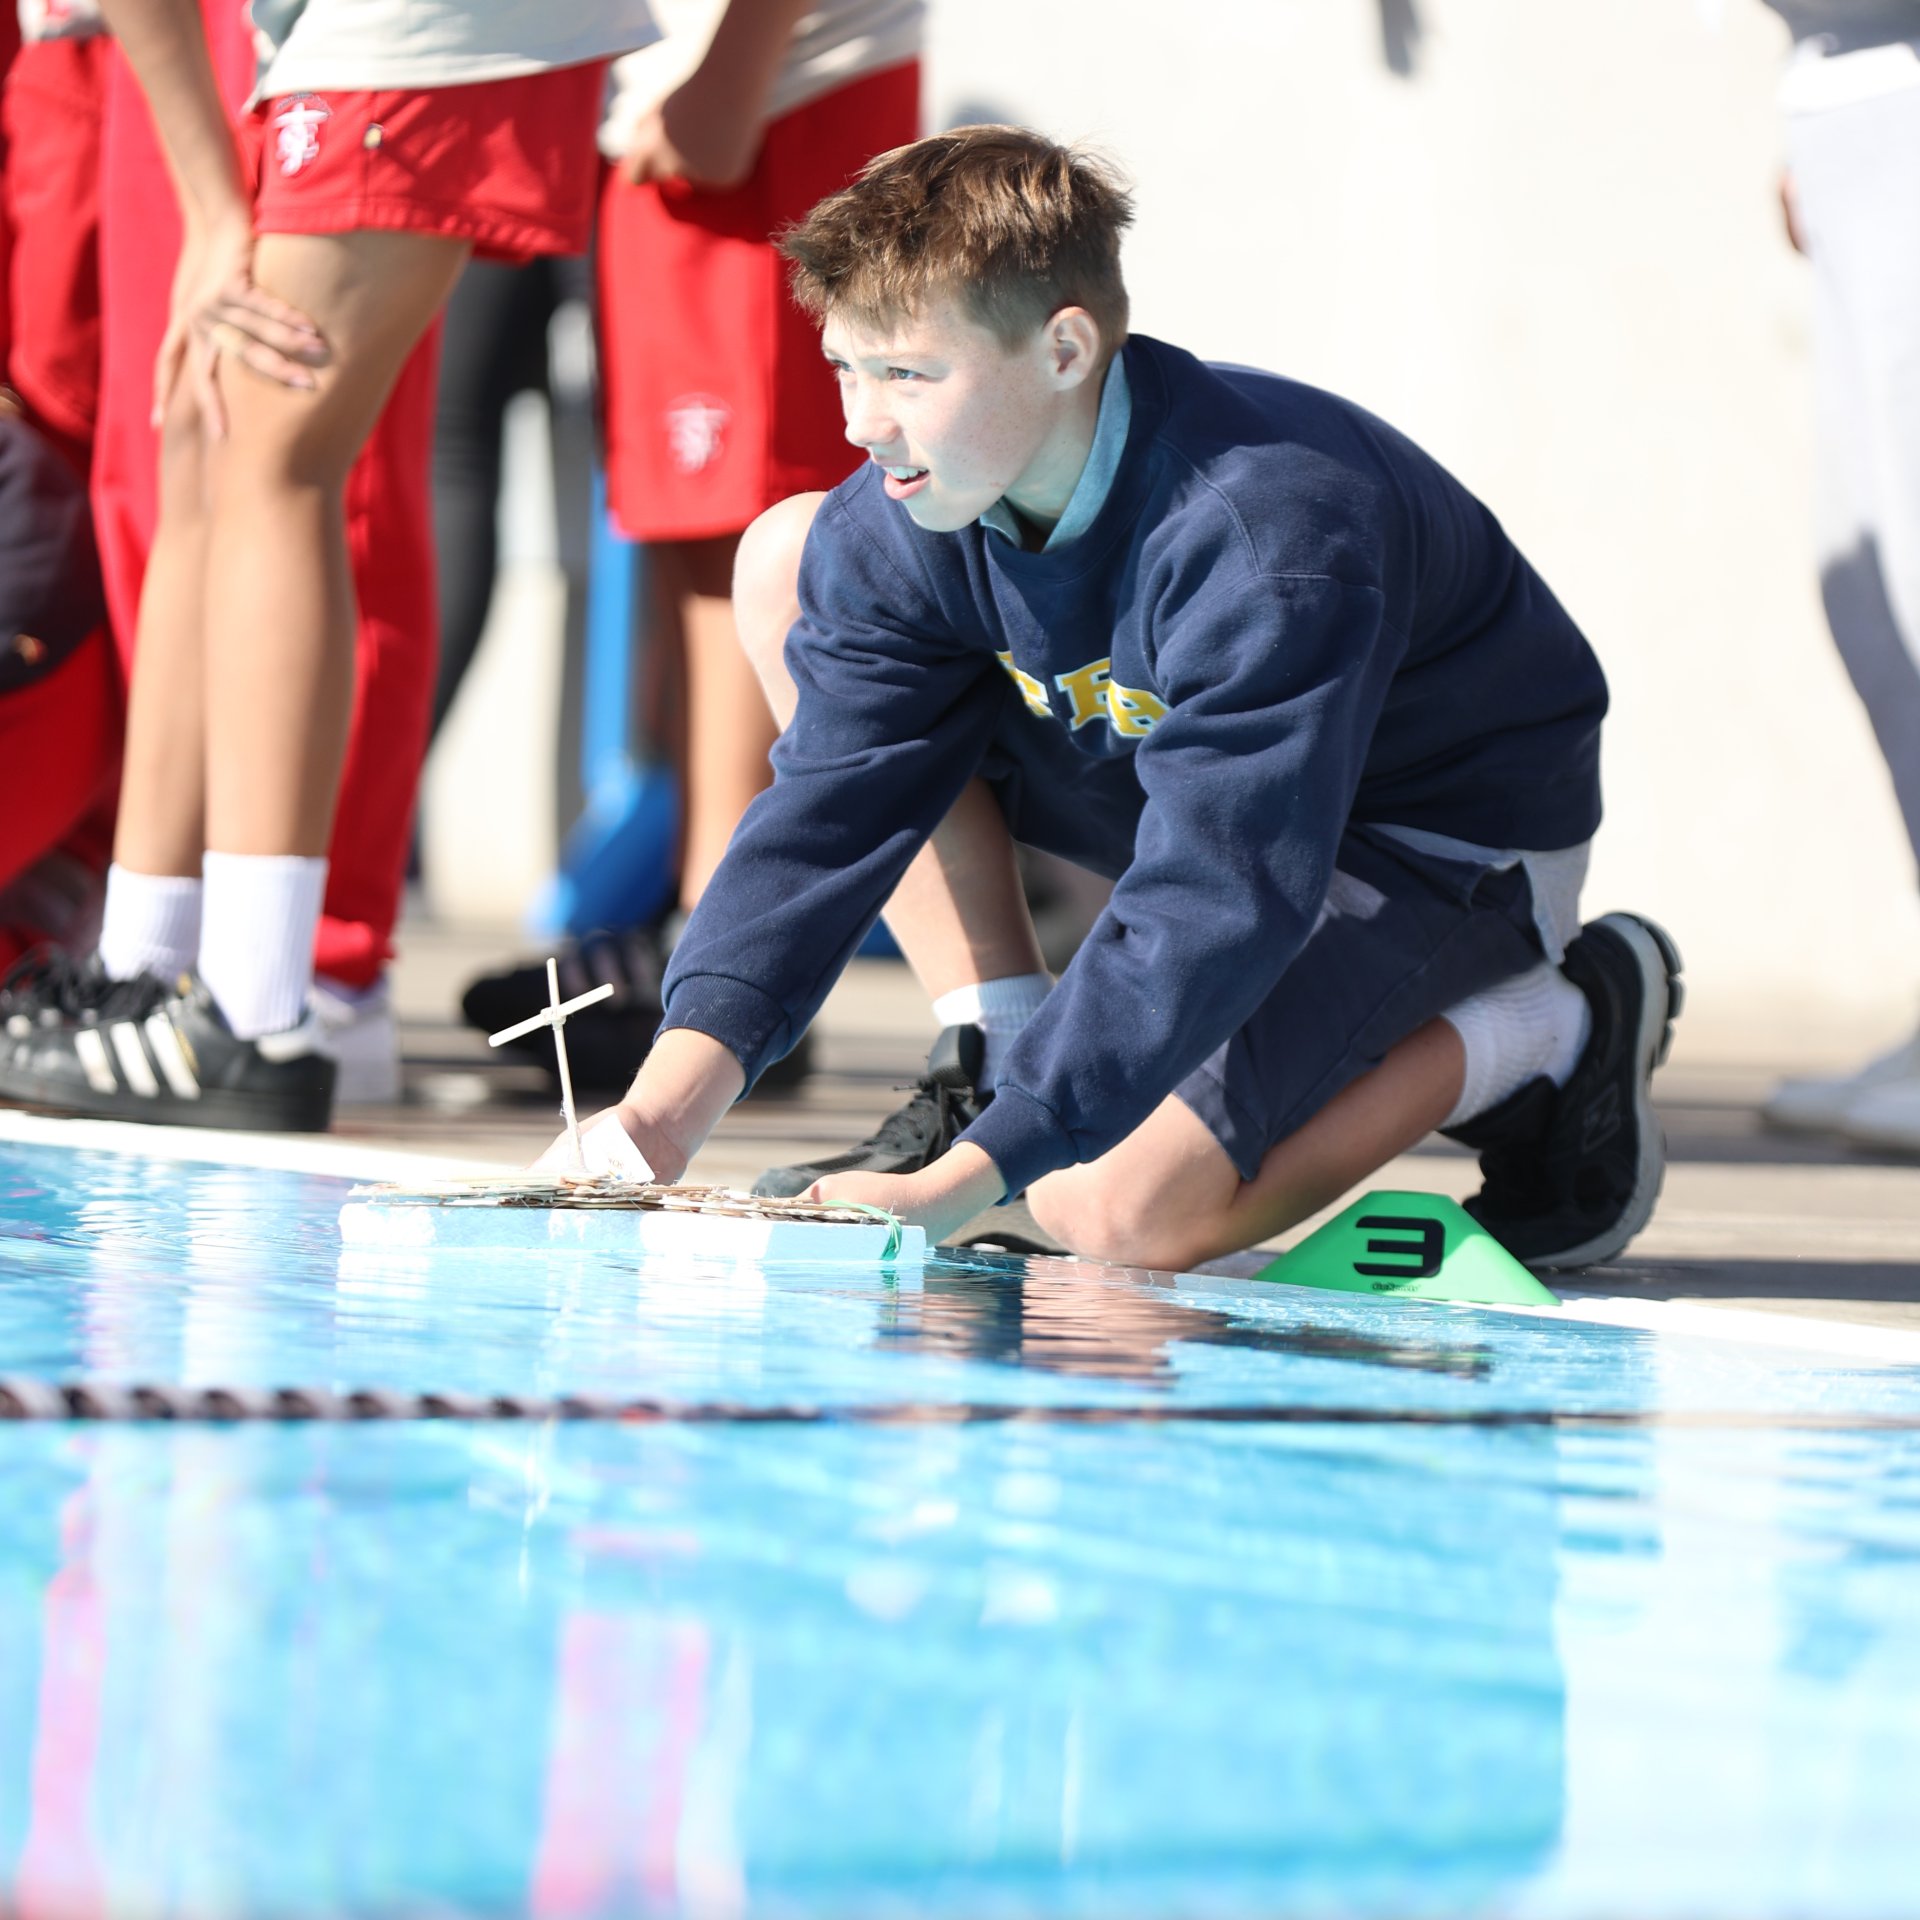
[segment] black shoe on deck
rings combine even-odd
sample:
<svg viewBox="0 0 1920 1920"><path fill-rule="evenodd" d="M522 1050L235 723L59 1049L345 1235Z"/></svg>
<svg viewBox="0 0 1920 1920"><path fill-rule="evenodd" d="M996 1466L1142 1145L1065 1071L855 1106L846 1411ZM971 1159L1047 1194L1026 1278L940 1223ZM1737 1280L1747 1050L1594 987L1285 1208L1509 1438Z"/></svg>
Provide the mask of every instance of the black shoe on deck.
<svg viewBox="0 0 1920 1920"><path fill-rule="evenodd" d="M607 983L615 988L612 996L567 1017L566 1039L570 1078L578 1092L623 1095L651 1047L663 1014L663 980L672 945L663 926L640 926L620 932L598 932L564 944L556 962L563 1001ZM515 967L474 979L462 997L463 1018L471 1027L488 1034L518 1023L547 1004L549 990L543 961ZM797 1085L811 1069L810 1034L803 1033L792 1050L761 1073L755 1092L777 1091ZM542 1029L504 1044L504 1052L557 1078L556 1054L550 1031Z"/></svg>
<svg viewBox="0 0 1920 1920"><path fill-rule="evenodd" d="M661 1014L657 1011L643 1014L616 1006L617 997L568 1016L565 1029L570 1078L576 1092L617 1097L625 1093L655 1039ZM764 1069L752 1090L757 1094L781 1091L797 1086L811 1070L811 1029L803 1031L791 1051ZM559 1074L551 1031L542 1029L505 1044L501 1050L543 1070L557 1087Z"/></svg>
<svg viewBox="0 0 1920 1920"><path fill-rule="evenodd" d="M556 959L561 998L568 1000L603 984L616 988L612 997L569 1019L569 1041L590 1013L610 1020L618 1015L644 1036L626 1072L630 1078L662 1014L661 988L670 945L656 926L640 926L616 932L602 930L563 943ZM464 1020L484 1034L500 1031L538 1012L549 1003L545 962L515 966L476 978L466 988L461 1003ZM537 1044L544 1036L529 1037Z"/></svg>
<svg viewBox="0 0 1920 1920"><path fill-rule="evenodd" d="M1576 1269L1617 1256L1650 1219L1664 1176L1666 1142L1649 1096L1652 1073L1666 1058L1684 998L1679 950L1662 928L1642 917L1620 912L1590 923L1568 948L1562 969L1589 1001L1593 1032L1566 1087L1557 1090L1543 1077L1530 1082L1492 1110L1449 1132L1480 1152L1484 1186L1466 1209L1523 1264L1541 1270Z"/></svg>
<svg viewBox="0 0 1920 1920"><path fill-rule="evenodd" d="M179 992L148 976L97 993L92 1003L77 1011L41 1008L31 1016L12 1011L0 1049L0 1099L72 1116L269 1131L322 1131L329 1124L336 1069L313 1016L288 1032L243 1041L233 1035L203 984L190 975Z"/></svg>
<svg viewBox="0 0 1920 1920"><path fill-rule="evenodd" d="M917 1083L909 1100L882 1123L873 1135L853 1148L811 1164L770 1169L756 1180L751 1191L768 1197L791 1197L805 1192L815 1180L840 1172L908 1173L920 1170L939 1157L990 1102L993 1095L977 1086L984 1054L984 1036L977 1026L965 1025L944 1029L929 1055L927 1072Z"/></svg>
<svg viewBox="0 0 1920 1920"><path fill-rule="evenodd" d="M5 1062L13 1043L26 1038L38 1028L109 1011L119 1017L142 1018L178 988L150 973L119 981L107 974L96 953L78 957L56 946L42 946L25 955L0 982L0 1062Z"/></svg>

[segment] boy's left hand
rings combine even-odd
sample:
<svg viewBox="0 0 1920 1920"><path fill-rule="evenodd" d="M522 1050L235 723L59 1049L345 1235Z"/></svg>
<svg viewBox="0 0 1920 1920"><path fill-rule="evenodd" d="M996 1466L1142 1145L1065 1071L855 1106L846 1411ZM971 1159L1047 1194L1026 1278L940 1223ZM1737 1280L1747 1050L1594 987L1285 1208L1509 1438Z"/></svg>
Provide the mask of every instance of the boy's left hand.
<svg viewBox="0 0 1920 1920"><path fill-rule="evenodd" d="M896 1175L853 1173L832 1175L814 1183L803 1197L811 1200L850 1202L883 1207L904 1221L924 1227L930 1244L938 1244L1006 1194L1005 1182L993 1160L982 1150L962 1141L920 1172Z"/></svg>

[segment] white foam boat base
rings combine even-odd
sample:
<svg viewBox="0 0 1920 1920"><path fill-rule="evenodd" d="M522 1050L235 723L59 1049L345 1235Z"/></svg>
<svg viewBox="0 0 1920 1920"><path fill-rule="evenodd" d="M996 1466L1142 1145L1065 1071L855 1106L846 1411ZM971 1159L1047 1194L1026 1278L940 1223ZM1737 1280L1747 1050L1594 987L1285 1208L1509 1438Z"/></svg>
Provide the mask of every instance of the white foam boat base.
<svg viewBox="0 0 1920 1920"><path fill-rule="evenodd" d="M344 1204L338 1218L343 1245L359 1249L452 1249L495 1252L583 1250L637 1258L673 1257L707 1262L854 1267L917 1267L925 1261L927 1240L920 1226L873 1223L798 1221L651 1209L497 1206L355 1199Z"/></svg>

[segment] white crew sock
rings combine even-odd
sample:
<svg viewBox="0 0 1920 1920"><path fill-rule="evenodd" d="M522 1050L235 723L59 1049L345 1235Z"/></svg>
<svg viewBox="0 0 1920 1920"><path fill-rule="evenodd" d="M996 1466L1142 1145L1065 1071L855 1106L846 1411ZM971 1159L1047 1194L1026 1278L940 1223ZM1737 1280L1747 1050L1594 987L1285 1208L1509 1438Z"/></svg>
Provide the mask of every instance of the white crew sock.
<svg viewBox="0 0 1920 1920"><path fill-rule="evenodd" d="M208 851L204 857L205 890L199 960L200 975L235 1035L248 1040L300 1026L313 973L313 947L328 870L326 859L275 855L240 855Z"/></svg>
<svg viewBox="0 0 1920 1920"><path fill-rule="evenodd" d="M110 978L121 981L148 972L170 981L196 965L200 942L203 884L200 878L144 874L130 870L114 862L109 868L99 947L100 960Z"/></svg>
<svg viewBox="0 0 1920 1920"><path fill-rule="evenodd" d="M982 1087L993 1087L1008 1049L1049 993L1054 981L1045 971L1000 978L957 988L934 999L931 1009L940 1028L969 1024L981 1028L985 1042L981 1075Z"/></svg>
<svg viewBox="0 0 1920 1920"><path fill-rule="evenodd" d="M1546 1075L1557 1087L1566 1085L1591 1033L1591 1009L1584 995L1549 961L1454 1006L1444 1016L1460 1035L1467 1059L1461 1096L1442 1125L1454 1126L1489 1111L1535 1077Z"/></svg>

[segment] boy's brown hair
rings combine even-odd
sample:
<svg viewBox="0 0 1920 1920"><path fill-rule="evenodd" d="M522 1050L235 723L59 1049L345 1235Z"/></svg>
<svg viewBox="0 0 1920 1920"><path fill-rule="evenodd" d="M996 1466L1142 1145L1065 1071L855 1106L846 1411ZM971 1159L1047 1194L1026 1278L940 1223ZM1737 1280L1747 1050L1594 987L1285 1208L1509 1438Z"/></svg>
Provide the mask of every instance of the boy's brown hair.
<svg viewBox="0 0 1920 1920"><path fill-rule="evenodd" d="M1128 299L1119 264L1120 235L1133 218L1132 196L1114 172L1090 155L1019 127L986 125L954 129L884 153L870 162L853 184L821 201L779 240L793 267L795 299L817 318L836 313L878 331L921 309L929 295L957 295L974 320L1011 346L1065 306L1083 306L1099 324L1105 352L1115 351L1127 333Z"/></svg>

